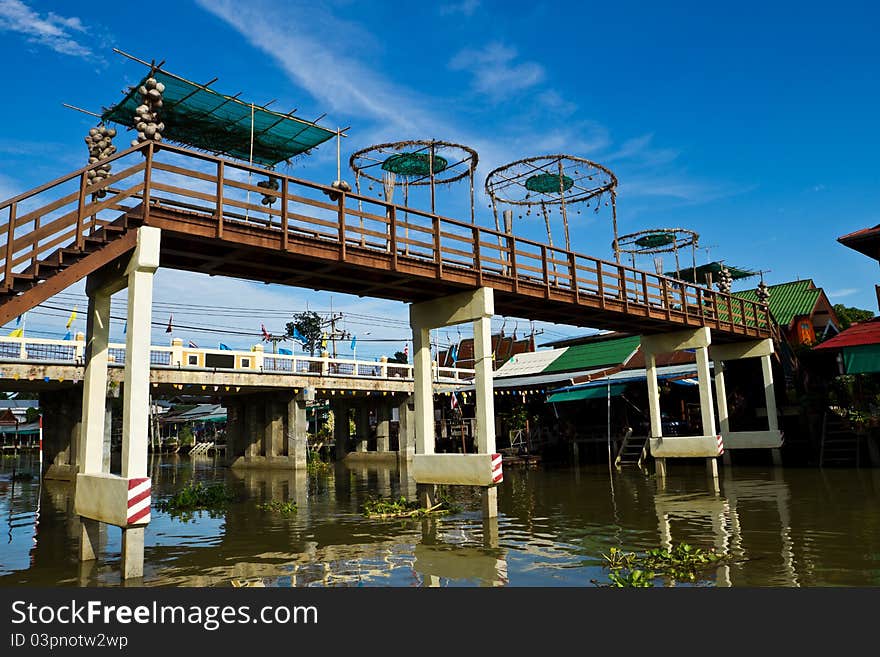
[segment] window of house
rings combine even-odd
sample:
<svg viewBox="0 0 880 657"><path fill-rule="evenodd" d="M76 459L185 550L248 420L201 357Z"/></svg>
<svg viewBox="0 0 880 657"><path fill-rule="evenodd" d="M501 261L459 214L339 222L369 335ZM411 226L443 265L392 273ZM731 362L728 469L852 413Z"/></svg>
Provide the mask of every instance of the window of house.
<svg viewBox="0 0 880 657"><path fill-rule="evenodd" d="M242 358L241 361L241 367L244 368L250 368L250 359L248 358Z"/></svg>
<svg viewBox="0 0 880 657"><path fill-rule="evenodd" d="M197 366L198 364L198 355L194 354L190 355L188 355L188 365L193 365Z"/></svg>

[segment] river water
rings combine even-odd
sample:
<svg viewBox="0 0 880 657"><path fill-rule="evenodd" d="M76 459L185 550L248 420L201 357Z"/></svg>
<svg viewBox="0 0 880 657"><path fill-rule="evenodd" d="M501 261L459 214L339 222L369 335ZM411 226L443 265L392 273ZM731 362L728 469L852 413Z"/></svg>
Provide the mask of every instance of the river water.
<svg viewBox="0 0 880 657"><path fill-rule="evenodd" d="M608 466L552 467L507 466L499 491L498 521L483 521L477 489L453 488L451 494L464 510L458 514L427 519L381 520L364 518L360 508L367 496L414 496L415 486L407 472L394 465L338 465L326 475L232 470L216 466L212 457L163 456L151 461L154 506L147 530L143 586L595 586L609 582L603 556L613 547L636 552L684 542L703 549L714 548L730 557L725 565L707 569L697 586L878 586L880 573L880 469L836 469L751 467L722 467L717 490L703 466L671 462L666 482L632 468L610 476ZM121 530L104 528L100 560L81 564L76 559L79 524L74 514L71 484L27 477L37 471L33 455L3 456L0 465L0 586L119 586ZM156 509L155 503L191 481L226 483L236 498L222 513L197 512L188 517L173 517ZM286 516L256 508L266 500L295 500L297 512ZM683 584L658 577L657 587Z"/></svg>

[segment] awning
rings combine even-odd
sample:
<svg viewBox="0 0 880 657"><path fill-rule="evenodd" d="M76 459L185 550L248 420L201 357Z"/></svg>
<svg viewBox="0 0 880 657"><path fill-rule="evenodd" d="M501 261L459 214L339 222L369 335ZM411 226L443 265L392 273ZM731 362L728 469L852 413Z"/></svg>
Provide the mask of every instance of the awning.
<svg viewBox="0 0 880 657"><path fill-rule="evenodd" d="M596 385L554 393L549 396L547 401L551 403L585 400L606 398L609 394L608 385L605 384L601 385ZM610 396L618 396L624 393L626 384L617 383L610 386Z"/></svg>
<svg viewBox="0 0 880 657"><path fill-rule="evenodd" d="M880 372L880 344L846 347L841 349L845 368L846 374L875 373Z"/></svg>

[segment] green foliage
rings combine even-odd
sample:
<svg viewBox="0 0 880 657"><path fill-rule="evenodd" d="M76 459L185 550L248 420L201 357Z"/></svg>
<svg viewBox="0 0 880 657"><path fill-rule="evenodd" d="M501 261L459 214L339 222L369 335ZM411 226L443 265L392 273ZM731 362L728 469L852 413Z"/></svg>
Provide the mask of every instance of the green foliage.
<svg viewBox="0 0 880 657"><path fill-rule="evenodd" d="M297 512L297 505L293 502L289 501L285 502L277 501L272 501L268 502L257 504L258 509L265 511L277 513L283 515L289 515Z"/></svg>
<svg viewBox="0 0 880 657"><path fill-rule="evenodd" d="M307 472L312 475L319 475L328 474L333 468L331 463L323 461L320 454L317 450L309 450L307 454Z"/></svg>
<svg viewBox="0 0 880 657"><path fill-rule="evenodd" d="M374 498L370 497L365 500L363 507L363 512L366 517L377 518L423 517L432 514L446 514L457 513L462 510L441 493L438 497L438 503L430 508L420 507L418 502L408 500L403 495L396 499L386 498Z"/></svg>
<svg viewBox="0 0 880 657"><path fill-rule="evenodd" d="M408 362L408 356L403 352L397 351L392 358L390 358L388 362L392 363L407 364Z"/></svg>
<svg viewBox="0 0 880 657"><path fill-rule="evenodd" d="M194 444L194 435L191 428L185 424L178 432L179 445L186 446Z"/></svg>
<svg viewBox="0 0 880 657"><path fill-rule="evenodd" d="M316 351L320 346L322 340L323 330L321 317L315 311L305 311L293 315L293 321L286 324L285 331L285 337L292 340L294 333L294 328L306 341L304 347L308 349L311 356L314 356Z"/></svg>
<svg viewBox="0 0 880 657"><path fill-rule="evenodd" d="M609 574L610 587L618 588L646 588L654 586L655 573L651 572L647 572L638 569L625 573L613 572Z"/></svg>
<svg viewBox="0 0 880 657"><path fill-rule="evenodd" d="M609 576L610 587L652 587L655 577L665 577L685 582L697 582L705 570L725 561L727 557L717 554L713 549L708 551L693 547L685 543L679 543L670 550L663 548L649 550L643 554L627 553L615 547L611 548L608 554L603 554L605 565L611 572Z"/></svg>
<svg viewBox="0 0 880 657"><path fill-rule="evenodd" d="M842 304L834 304L833 308L840 322L840 326L841 330L846 329L854 323L866 321L871 319L875 316L873 311L852 307L847 307Z"/></svg>
<svg viewBox="0 0 880 657"><path fill-rule="evenodd" d="M168 512L172 515L184 515L190 512L199 510L222 511L234 498L231 492L222 484L206 486L200 482L195 484L190 482L173 496L157 504L159 510Z"/></svg>
<svg viewBox="0 0 880 657"><path fill-rule="evenodd" d="M29 423L34 422L38 420L40 416L40 411L34 407L30 407L26 409L26 422Z"/></svg>

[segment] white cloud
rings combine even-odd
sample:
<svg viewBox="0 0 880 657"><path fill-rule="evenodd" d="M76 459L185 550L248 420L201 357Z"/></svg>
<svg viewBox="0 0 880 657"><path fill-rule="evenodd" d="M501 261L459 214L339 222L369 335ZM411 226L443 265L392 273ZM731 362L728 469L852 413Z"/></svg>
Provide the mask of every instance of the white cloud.
<svg viewBox="0 0 880 657"><path fill-rule="evenodd" d="M20 186L14 180L7 176L0 174L0 201L4 201L17 195L21 191Z"/></svg>
<svg viewBox="0 0 880 657"><path fill-rule="evenodd" d="M480 49L465 48L455 55L449 64L451 69L469 71L473 76L473 86L475 90L497 100L503 99L517 92L534 86L543 81L545 74L543 67L532 61L516 62L518 52L513 48L495 41Z"/></svg>
<svg viewBox="0 0 880 657"><path fill-rule="evenodd" d="M86 33L86 29L79 17L64 17L52 12L42 16L19 0L0 0L0 31L15 32L26 36L28 42L48 47L58 53L86 58L92 55L91 49L81 44L71 32Z"/></svg>
<svg viewBox="0 0 880 657"><path fill-rule="evenodd" d="M828 291L826 292L827 296L831 299L835 299L841 297L851 296L861 291L857 288L843 288L841 289Z"/></svg>
<svg viewBox="0 0 880 657"><path fill-rule="evenodd" d="M444 4L439 7L439 13L442 15L454 15L461 14L468 17L473 15L480 5L480 0L462 0L461 2Z"/></svg>

